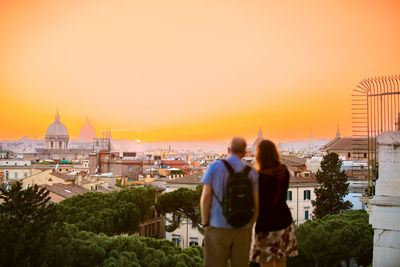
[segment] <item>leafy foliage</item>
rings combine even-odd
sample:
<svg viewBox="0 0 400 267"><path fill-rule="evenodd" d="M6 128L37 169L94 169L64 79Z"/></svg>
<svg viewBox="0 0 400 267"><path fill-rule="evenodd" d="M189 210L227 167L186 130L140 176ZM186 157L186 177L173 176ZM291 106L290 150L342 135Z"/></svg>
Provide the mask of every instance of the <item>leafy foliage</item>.
<svg viewBox="0 0 400 267"><path fill-rule="evenodd" d="M110 237L103 234L96 234L79 230L73 225L64 224L60 227L54 228L49 240L53 246L49 247L45 263L50 266L201 266L202 262L201 248L191 248L183 250L170 241L133 236L118 236Z"/></svg>
<svg viewBox="0 0 400 267"><path fill-rule="evenodd" d="M187 188L180 188L174 191L159 196L156 205L156 209L158 213L163 214L169 213L172 214L172 218L168 219L170 224L166 226L166 231L171 232L178 228L182 220L187 218L191 220L193 224L200 228L201 224L201 220L200 209L199 205L202 188L202 186L198 185L195 190Z"/></svg>
<svg viewBox="0 0 400 267"><path fill-rule="evenodd" d="M85 194L72 197L61 202L57 207L57 215L58 221L73 224L80 230L89 231L95 233L103 233L108 235L125 234L123 233L132 234L139 230L139 224L147 219L153 210L156 190L151 187L142 187L138 188L128 188L106 194L97 192L89 192Z"/></svg>
<svg viewBox="0 0 400 267"><path fill-rule="evenodd" d="M0 190L0 197L3 201L0 205L0 234L1 238L0 255L0 266L23 266L28 265L37 266L39 262L39 258L43 256L42 245L45 241L46 236L51 227L53 221L54 205L49 203L50 198L49 193L46 189L40 188L36 185L23 191L21 184L17 183L11 187L9 191L2 188Z"/></svg>
<svg viewBox="0 0 400 267"><path fill-rule="evenodd" d="M326 216L323 218L312 221L308 221L297 228L296 233L298 245L299 256L288 259L288 266L335 266L339 264L341 260L348 260L351 258L355 258L359 264L365 266L372 262L373 238L373 230L368 221L368 214L362 210L352 210L339 214Z"/></svg>
<svg viewBox="0 0 400 267"><path fill-rule="evenodd" d="M1 190L1 197L4 201L0 206L0 235L2 239L0 250L0 266L146 266L202 266L202 249L198 247L193 247L183 250L170 241L132 236L108 236L104 233L96 234L103 231L108 234L118 232L125 233L137 229L139 222L147 218L154 204L155 192L154 188L131 188L108 194L90 193L68 199L57 205L49 204L48 191L34 187L22 191L21 185L16 185L9 191ZM93 230L93 232L82 231L81 227ZM106 226L101 225L102 220Z"/></svg>
<svg viewBox="0 0 400 267"><path fill-rule="evenodd" d="M316 199L311 202L314 207L313 215L314 219L320 219L326 215L337 214L352 208L353 204L349 201L344 201L343 197L347 195L349 191L348 190L349 184L345 172L340 170L342 162L336 153L331 153L324 156L321 162L321 170L318 170L316 174L316 179L321 185L320 187L315 189Z"/></svg>

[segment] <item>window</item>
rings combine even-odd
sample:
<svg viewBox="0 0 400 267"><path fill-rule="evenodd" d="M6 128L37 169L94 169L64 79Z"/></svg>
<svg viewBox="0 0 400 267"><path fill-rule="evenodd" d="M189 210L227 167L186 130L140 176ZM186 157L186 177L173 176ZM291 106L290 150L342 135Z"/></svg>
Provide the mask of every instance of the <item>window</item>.
<svg viewBox="0 0 400 267"><path fill-rule="evenodd" d="M28 173L26 171L24 174L24 177L28 177Z"/></svg>
<svg viewBox="0 0 400 267"><path fill-rule="evenodd" d="M17 163L15 161L14 166L17 166Z"/></svg>
<svg viewBox="0 0 400 267"><path fill-rule="evenodd" d="M304 200L310 200L311 198L311 194L310 190L304 190Z"/></svg>
<svg viewBox="0 0 400 267"><path fill-rule="evenodd" d="M309 210L305 210L304 213L304 219L307 220L309 219Z"/></svg>
<svg viewBox="0 0 400 267"><path fill-rule="evenodd" d="M180 246L180 240L181 242L180 237L179 235L173 235L172 241L176 244L174 245Z"/></svg>
<svg viewBox="0 0 400 267"><path fill-rule="evenodd" d="M9 173L10 172L6 171L5 176L5 178L8 178L9 177Z"/></svg>
<svg viewBox="0 0 400 267"><path fill-rule="evenodd" d="M132 166L129 166L128 168L128 172L132 172L133 170Z"/></svg>
<svg viewBox="0 0 400 267"><path fill-rule="evenodd" d="M198 238L196 237L190 237L189 247L190 246L195 246L199 245L198 240Z"/></svg>
<svg viewBox="0 0 400 267"><path fill-rule="evenodd" d="M351 153L349 151L348 153L348 158L352 157L351 156Z"/></svg>
<svg viewBox="0 0 400 267"><path fill-rule="evenodd" d="M310 178L310 173L309 172L305 172L304 175L305 178Z"/></svg>
<svg viewBox="0 0 400 267"><path fill-rule="evenodd" d="M14 174L14 178L17 179L18 179L18 173L16 171Z"/></svg>
<svg viewBox="0 0 400 267"><path fill-rule="evenodd" d="M364 158L367 158L367 153L364 153Z"/></svg>
<svg viewBox="0 0 400 267"><path fill-rule="evenodd" d="M287 201L292 201L292 191L289 190L287 193Z"/></svg>

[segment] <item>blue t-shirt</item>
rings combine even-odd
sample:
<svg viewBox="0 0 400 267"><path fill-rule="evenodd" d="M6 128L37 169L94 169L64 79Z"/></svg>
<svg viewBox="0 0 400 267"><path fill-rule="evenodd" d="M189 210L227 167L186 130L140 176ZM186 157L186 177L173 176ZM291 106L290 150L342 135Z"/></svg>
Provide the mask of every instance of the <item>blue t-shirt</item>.
<svg viewBox="0 0 400 267"><path fill-rule="evenodd" d="M209 225L220 228L234 228L228 224L223 214L221 206L215 198L214 194L217 195L218 199L222 201L225 194L229 173L222 161L216 161L211 164L208 169L201 182L203 184L211 185L213 189L214 195L213 193L210 214L210 218ZM242 171L246 165L238 156L233 155L226 160L232 167L236 172ZM256 170L252 168L249 174L249 176L253 184L253 191L258 191L258 174ZM249 223L246 227L250 227Z"/></svg>

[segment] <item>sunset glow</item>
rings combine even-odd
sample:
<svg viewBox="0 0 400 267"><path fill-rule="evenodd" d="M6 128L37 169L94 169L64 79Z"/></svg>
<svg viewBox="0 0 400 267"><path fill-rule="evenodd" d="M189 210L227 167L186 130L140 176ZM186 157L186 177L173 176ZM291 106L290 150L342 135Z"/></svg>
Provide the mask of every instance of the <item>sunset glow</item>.
<svg viewBox="0 0 400 267"><path fill-rule="evenodd" d="M44 138L48 126L53 122L57 107L72 139L76 139L88 117L98 136L105 129L111 128L113 138L124 138L141 142L168 141L224 141L239 135L255 140L259 127L263 129L264 137L279 141L307 139L311 132L314 139L334 137L338 123L343 136L351 136L351 91L363 78L400 73L400 3L396 1L187 1L172 0L120 1L68 0L16 1L0 0L0 140L12 140L27 136L31 138Z"/></svg>

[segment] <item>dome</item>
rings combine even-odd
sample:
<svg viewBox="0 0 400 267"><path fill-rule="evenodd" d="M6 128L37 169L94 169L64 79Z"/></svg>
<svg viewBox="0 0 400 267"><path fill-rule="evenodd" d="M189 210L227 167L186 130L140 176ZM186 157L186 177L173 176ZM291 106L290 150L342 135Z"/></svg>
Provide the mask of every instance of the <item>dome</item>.
<svg viewBox="0 0 400 267"><path fill-rule="evenodd" d="M95 137L96 139L95 131L93 127L90 124L89 120L87 119L86 123L82 128L80 132L79 140L82 141L88 141L92 142Z"/></svg>
<svg viewBox="0 0 400 267"><path fill-rule="evenodd" d="M64 124L60 122L60 118L58 112L57 113L55 118L55 122L52 123L48 128L46 134L46 138L58 137L69 138L69 135L67 129Z"/></svg>

